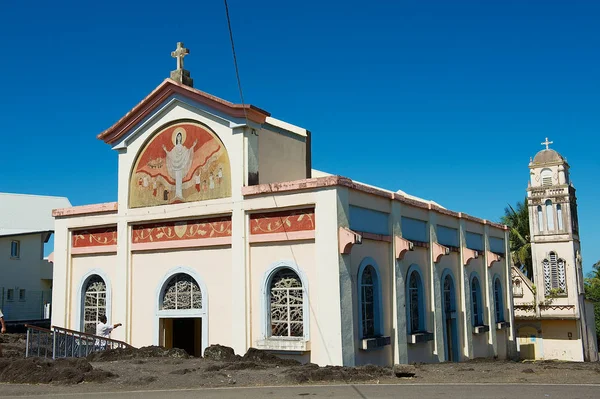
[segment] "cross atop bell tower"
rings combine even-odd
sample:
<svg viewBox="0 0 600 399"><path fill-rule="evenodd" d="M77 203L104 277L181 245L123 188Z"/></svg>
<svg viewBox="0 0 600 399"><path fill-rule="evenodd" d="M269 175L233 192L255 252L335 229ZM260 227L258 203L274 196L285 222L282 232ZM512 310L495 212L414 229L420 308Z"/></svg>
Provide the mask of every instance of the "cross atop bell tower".
<svg viewBox="0 0 600 399"><path fill-rule="evenodd" d="M170 78L180 83L184 84L188 86L193 87L193 80L190 76L190 72L184 69L184 57L189 54L189 49L185 48L183 42L178 42L176 50L171 52L171 56L177 59L177 69L170 73Z"/></svg>
<svg viewBox="0 0 600 399"><path fill-rule="evenodd" d="M548 140L547 136L545 142L542 142L541 145L545 145L546 146L546 150L550 149L549 148L549 145L552 144L553 144L553 142Z"/></svg>

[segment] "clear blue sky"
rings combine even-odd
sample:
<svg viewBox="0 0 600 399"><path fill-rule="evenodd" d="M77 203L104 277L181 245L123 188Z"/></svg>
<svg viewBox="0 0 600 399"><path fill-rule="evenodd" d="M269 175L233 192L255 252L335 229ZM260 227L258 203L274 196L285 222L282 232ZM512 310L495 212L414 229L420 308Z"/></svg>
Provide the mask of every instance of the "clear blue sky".
<svg viewBox="0 0 600 399"><path fill-rule="evenodd" d="M584 264L587 272L600 257L599 169L600 93L600 1L321 1L229 0L245 99L282 119L313 131L313 167L436 201L450 209L497 221L505 205L524 199L527 183L529 158L542 148L539 144L547 135L572 166L572 179L578 191ZM169 53L180 40L192 51L185 61L197 88L235 102L239 101L224 10L222 0L141 2L107 0L100 2L22 0L0 4L0 74L3 78L0 100L4 172L0 181L0 191L68 196L74 205L116 200L117 156L95 136L111 125L156 87L176 65Z"/></svg>

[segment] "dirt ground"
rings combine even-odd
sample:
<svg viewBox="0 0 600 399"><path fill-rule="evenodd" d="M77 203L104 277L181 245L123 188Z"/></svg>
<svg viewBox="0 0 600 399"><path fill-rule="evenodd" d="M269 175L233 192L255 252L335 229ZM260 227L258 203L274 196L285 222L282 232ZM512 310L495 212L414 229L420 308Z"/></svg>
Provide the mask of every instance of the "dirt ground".
<svg viewBox="0 0 600 399"><path fill-rule="evenodd" d="M279 359L265 352L252 349L242 357L234 354L230 348L216 346L209 348L204 358L191 358L183 351L152 347L135 350L124 350L108 351L91 355L86 359L70 359L54 362L41 359L24 359L24 338L15 334L0 336L4 351L4 358L0 358L0 383L21 383L77 386L88 391L102 390L109 391L124 389L178 389L207 387L249 386L267 386L309 384L348 383L537 383L572 384L600 383L600 363L575 363L551 361L521 362L490 360L476 360L460 363L420 364L394 367L365 366L352 368L342 367L322 367L312 364L303 365L291 360Z"/></svg>

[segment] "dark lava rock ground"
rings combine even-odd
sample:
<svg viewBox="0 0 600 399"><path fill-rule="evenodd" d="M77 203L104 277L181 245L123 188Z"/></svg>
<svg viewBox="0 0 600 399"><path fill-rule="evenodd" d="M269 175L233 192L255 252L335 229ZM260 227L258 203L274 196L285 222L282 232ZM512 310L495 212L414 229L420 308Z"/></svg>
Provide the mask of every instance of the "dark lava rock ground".
<svg viewBox="0 0 600 399"><path fill-rule="evenodd" d="M87 359L67 359L54 361L41 359L24 359L25 344L24 335L0 335L5 357L0 359L0 382L16 384L50 384L71 387L51 388L63 392L112 391L130 387L137 389L177 389L208 387L297 385L297 384L412 383L562 383L570 384L600 383L600 363L575 363L550 361L530 362L521 362L481 359L460 363L398 365L392 368L369 365L357 367L320 367L314 364L301 364L294 360L279 358L269 353L252 348L242 356L235 354L231 348L215 345L207 348L204 358L195 358L178 349L169 350L154 346L137 349L111 350L90 355Z"/></svg>

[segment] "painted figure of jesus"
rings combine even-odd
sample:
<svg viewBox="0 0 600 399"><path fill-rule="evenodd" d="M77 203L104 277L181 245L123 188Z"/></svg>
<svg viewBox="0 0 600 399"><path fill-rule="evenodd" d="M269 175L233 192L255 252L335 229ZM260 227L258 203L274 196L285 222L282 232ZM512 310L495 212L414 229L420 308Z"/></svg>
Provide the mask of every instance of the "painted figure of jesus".
<svg viewBox="0 0 600 399"><path fill-rule="evenodd" d="M168 173L175 181L175 197L183 200L182 185L184 176L187 174L192 164L194 149L198 141L194 142L191 148L187 148L182 144L183 138L182 133L178 132L176 136L174 148L170 152L163 144L163 149L166 154L166 164Z"/></svg>

